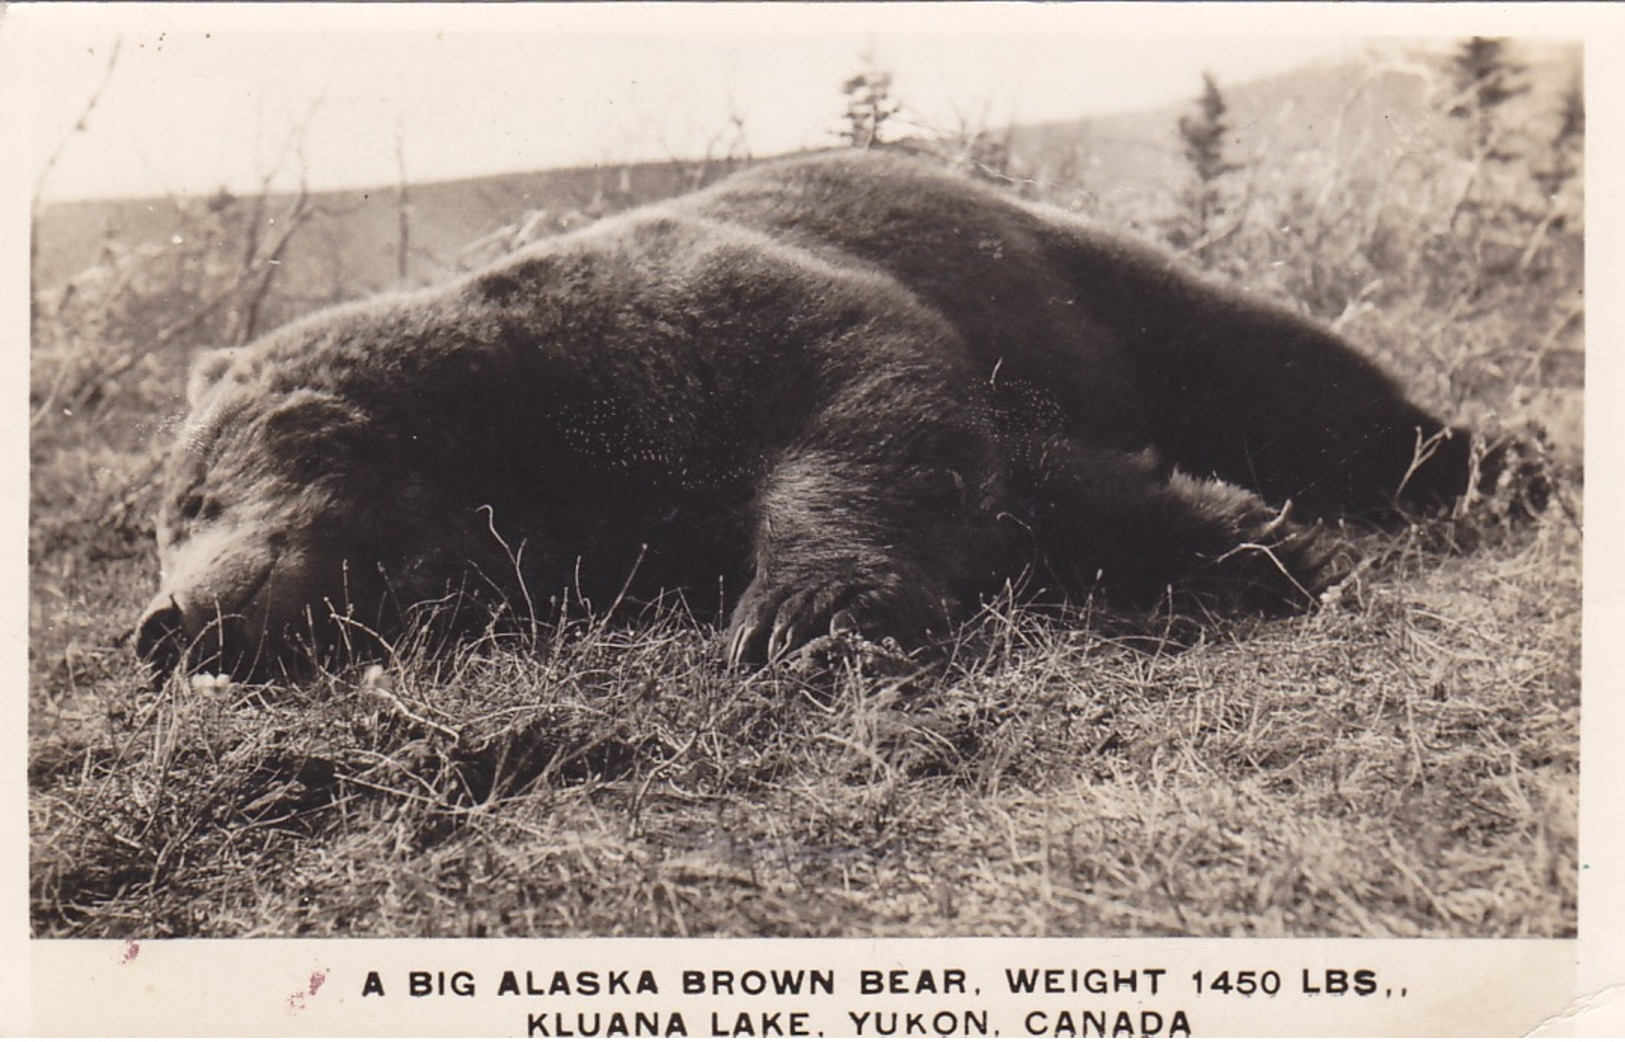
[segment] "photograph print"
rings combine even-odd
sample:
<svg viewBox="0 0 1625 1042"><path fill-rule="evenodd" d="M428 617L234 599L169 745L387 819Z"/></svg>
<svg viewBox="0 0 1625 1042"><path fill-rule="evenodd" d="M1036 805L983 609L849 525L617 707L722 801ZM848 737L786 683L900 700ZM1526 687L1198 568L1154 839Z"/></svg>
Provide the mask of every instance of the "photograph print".
<svg viewBox="0 0 1625 1042"><path fill-rule="evenodd" d="M195 18L157 6L62 14L35 35L30 281L28 767L30 925L34 938L831 937L1572 938L1577 932L1584 374L1585 104L1580 43L1500 35L1244 38L1102 34L1088 9L989 36L912 20L741 15L726 31L632 29L541 4L438 19L327 8Z"/></svg>

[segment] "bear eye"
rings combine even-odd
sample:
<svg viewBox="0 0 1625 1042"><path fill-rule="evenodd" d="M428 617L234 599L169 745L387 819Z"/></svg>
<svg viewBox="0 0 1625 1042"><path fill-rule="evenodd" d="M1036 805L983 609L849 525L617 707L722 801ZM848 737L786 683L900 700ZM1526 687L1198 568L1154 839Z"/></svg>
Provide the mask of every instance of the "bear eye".
<svg viewBox="0 0 1625 1042"><path fill-rule="evenodd" d="M213 520L220 515L221 509L218 500L198 492L194 492L187 495L180 503L179 514L183 520L194 521L201 517L205 521Z"/></svg>
<svg viewBox="0 0 1625 1042"><path fill-rule="evenodd" d="M311 481L321 476L328 465L328 461L316 454L307 453L300 456L293 463L292 472L295 479L302 482Z"/></svg>

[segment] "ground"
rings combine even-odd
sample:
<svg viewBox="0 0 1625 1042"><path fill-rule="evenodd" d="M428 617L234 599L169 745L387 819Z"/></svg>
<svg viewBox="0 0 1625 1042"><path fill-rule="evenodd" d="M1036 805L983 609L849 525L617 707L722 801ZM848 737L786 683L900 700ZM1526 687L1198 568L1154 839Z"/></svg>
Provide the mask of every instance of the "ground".
<svg viewBox="0 0 1625 1042"><path fill-rule="evenodd" d="M1574 932L1578 690L1578 529L1558 510L1536 527L1468 557L1443 557L1402 537L1368 537L1383 562L1310 616L1222 625L1182 651L1099 635L1098 621L992 606L966 629L953 658L912 669L855 659L832 675L776 670L745 677L721 668L717 631L672 614L629 629L585 621L470 646L439 664L411 659L298 688L230 686L203 678L142 692L127 652L58 651L55 676L36 677L33 723L34 926L46 936L292 935L946 935L1555 936Z"/></svg>

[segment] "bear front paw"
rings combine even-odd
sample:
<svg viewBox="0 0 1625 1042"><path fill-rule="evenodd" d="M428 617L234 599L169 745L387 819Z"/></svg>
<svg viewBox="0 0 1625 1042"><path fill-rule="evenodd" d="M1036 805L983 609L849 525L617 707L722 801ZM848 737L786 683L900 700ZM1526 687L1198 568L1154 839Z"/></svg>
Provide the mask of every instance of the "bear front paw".
<svg viewBox="0 0 1625 1042"><path fill-rule="evenodd" d="M933 584L907 581L897 576L881 582L831 581L794 586L753 582L732 613L727 659L730 666L771 664L821 638L853 633L874 640L892 636L906 646L919 643L948 616L945 598L933 595Z"/></svg>

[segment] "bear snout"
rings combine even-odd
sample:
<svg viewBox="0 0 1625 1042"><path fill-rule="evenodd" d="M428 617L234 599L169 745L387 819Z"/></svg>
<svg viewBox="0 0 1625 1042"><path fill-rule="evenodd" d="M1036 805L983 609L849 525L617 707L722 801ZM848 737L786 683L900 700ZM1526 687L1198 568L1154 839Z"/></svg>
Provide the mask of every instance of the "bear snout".
<svg viewBox="0 0 1625 1042"><path fill-rule="evenodd" d="M165 593L157 596L143 614L136 628L136 650L138 657L152 666L162 675L173 672L180 664L185 652L186 640L184 615L172 595Z"/></svg>
<svg viewBox="0 0 1625 1042"><path fill-rule="evenodd" d="M175 595L161 592L149 605L136 627L136 654L154 670L154 679L159 680L180 668L188 672L215 672L246 679L258 668L254 653L259 645L246 630L242 615L217 612L207 615L197 611L189 611Z"/></svg>
<svg viewBox="0 0 1625 1042"><path fill-rule="evenodd" d="M174 672L222 674L245 682L300 674L315 659L373 653L369 635L378 624L387 591L364 570L346 567L345 559L274 534L255 540L240 539L241 533L210 533L206 540L193 538L185 547L172 547L160 586L134 627L134 651L160 678ZM350 626L352 616L363 620L359 627Z"/></svg>
<svg viewBox="0 0 1625 1042"><path fill-rule="evenodd" d="M164 589L149 604L135 627L135 651L154 671L154 679L160 679L177 670L225 674L246 680L264 671L265 631L264 608L258 603L264 579L250 586L242 597L230 599L231 608L217 594L208 608L201 607L207 601L194 593Z"/></svg>

